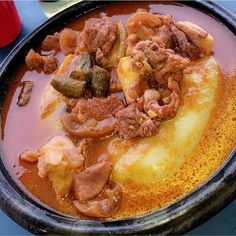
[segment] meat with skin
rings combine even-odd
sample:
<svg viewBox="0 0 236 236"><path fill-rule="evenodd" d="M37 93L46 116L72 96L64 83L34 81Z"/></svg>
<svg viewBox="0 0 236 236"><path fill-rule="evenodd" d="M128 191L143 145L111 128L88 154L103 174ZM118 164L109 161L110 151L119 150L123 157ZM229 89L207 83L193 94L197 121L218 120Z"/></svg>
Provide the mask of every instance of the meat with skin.
<svg viewBox="0 0 236 236"><path fill-rule="evenodd" d="M77 47L79 35L79 32L73 30L69 28L65 28L59 33L57 32L52 35L48 35L44 40L41 47L43 49L41 50L49 51L53 50L57 51L61 50L64 55L66 55L73 54L75 50Z"/></svg>
<svg viewBox="0 0 236 236"><path fill-rule="evenodd" d="M84 161L87 155L88 140L81 140L77 147L67 136L59 135L54 137L36 151L27 150L23 151L20 156L21 160L33 163L38 161L37 165L38 169L38 174L40 178L48 177L52 184L56 194L58 200L68 195L70 190L73 183L73 177L75 173L81 171L84 165Z"/></svg>
<svg viewBox="0 0 236 236"><path fill-rule="evenodd" d="M154 135L158 132L159 124L161 123L157 122L159 121L153 120L145 114L137 109L135 105L131 105L121 110L116 114L117 122L115 130L116 130L119 136L120 137L124 139L131 139L141 137L146 137Z"/></svg>
<svg viewBox="0 0 236 236"><path fill-rule="evenodd" d="M77 118L76 114L72 113L68 113L66 114L61 115L60 119L62 126L67 133L68 131L68 133L76 138L100 138L108 136L112 134L113 134L116 122L115 116L111 116L103 120L99 121L93 118L91 118L82 123Z"/></svg>
<svg viewBox="0 0 236 236"><path fill-rule="evenodd" d="M104 190L99 196L92 200L84 202L76 201L74 201L74 204L78 211L82 214L88 217L97 218L103 218L112 216L112 214L114 214L118 207L121 201L122 197L122 191L121 187L117 184L113 184L112 186L107 186Z"/></svg>
<svg viewBox="0 0 236 236"><path fill-rule="evenodd" d="M173 47L173 38L172 40L173 34L169 26L165 25L162 25L155 34L152 38L153 42L156 42L160 47L168 49L172 49Z"/></svg>
<svg viewBox="0 0 236 236"><path fill-rule="evenodd" d="M143 97L145 103L146 103L153 100L160 100L161 98L161 94L158 90L154 89L148 89L146 90L145 91Z"/></svg>
<svg viewBox="0 0 236 236"><path fill-rule="evenodd" d="M126 55L130 55L130 52L132 48L133 47L140 41L146 40L148 39L150 40L155 39L153 41L158 43L160 47L165 48L172 48L172 33L170 29L171 25L173 24L172 17L173 16L167 15L153 14L148 12L140 11L138 11L138 12L128 19L127 24L128 33L129 33L126 43L127 48Z"/></svg>
<svg viewBox="0 0 236 236"><path fill-rule="evenodd" d="M176 23L176 27L180 30L185 33L186 36L191 43L197 47L198 47L201 52L201 57L210 54L213 47L214 40L212 36L207 32L199 26L191 22L185 21L180 21Z"/></svg>
<svg viewBox="0 0 236 236"><path fill-rule="evenodd" d="M155 135L159 130L159 128L160 122L156 120L148 119L146 120L141 124L139 132L141 137L149 137Z"/></svg>
<svg viewBox="0 0 236 236"><path fill-rule="evenodd" d="M199 58L201 53L200 49L196 46L190 43L187 38L185 34L185 33L180 30L175 26L172 26L171 29L173 34L174 48L175 51L184 57L187 57L191 59L191 60L194 59Z"/></svg>
<svg viewBox="0 0 236 236"><path fill-rule="evenodd" d="M38 171L38 175L41 177L45 177L49 178L49 179L52 184L56 194L57 199L60 200L64 197L68 195L73 184L73 177L75 173L83 168L85 156L84 155L83 148L77 148L68 137L64 136L56 136L38 150L41 154L38 159L38 165L37 163ZM86 147L85 142L82 146Z"/></svg>
<svg viewBox="0 0 236 236"><path fill-rule="evenodd" d="M162 23L158 16L148 12L137 12L128 19L126 26L127 26L128 34L136 34L140 40L144 40L148 39L155 34L156 31L161 24Z"/></svg>
<svg viewBox="0 0 236 236"><path fill-rule="evenodd" d="M167 55L167 59L160 69L156 69L155 74L155 80L160 84L167 84L168 82L168 78L170 77L174 79L179 82L182 78L184 69L189 65L190 61L188 58L184 58L172 52L170 54L168 51Z"/></svg>
<svg viewBox="0 0 236 236"><path fill-rule="evenodd" d="M160 46L156 43L150 40L145 40L137 43L133 49L131 51L130 55L133 61L134 65L141 74L146 75L151 73L154 67L156 67L159 65L164 63L167 58L167 52L169 52L165 49L160 48Z"/></svg>
<svg viewBox="0 0 236 236"><path fill-rule="evenodd" d="M149 92L147 92L144 96L144 109L146 113L147 114L152 118L157 118L163 120L171 119L175 117L178 110L178 108L180 104L180 90L179 85L176 81L169 77L168 82L168 88L171 92L170 97L169 95L170 101L168 104L161 104L159 96L154 96Z"/></svg>
<svg viewBox="0 0 236 236"><path fill-rule="evenodd" d="M79 32L73 30L69 28L64 28L60 33L59 41L61 52L65 55L73 54L76 48L78 43L77 40L79 36Z"/></svg>
<svg viewBox="0 0 236 236"><path fill-rule="evenodd" d="M180 95L181 92L179 84L177 81L171 78L169 78L168 81L168 89L171 91L175 92Z"/></svg>
<svg viewBox="0 0 236 236"><path fill-rule="evenodd" d="M162 25L171 26L173 25L173 17L171 15L161 14L155 14L161 21Z"/></svg>
<svg viewBox="0 0 236 236"><path fill-rule="evenodd" d="M115 95L111 95L106 98L97 98L87 99L89 100L82 99L78 100L78 101L75 108L73 109L73 113L77 114L78 120L81 122L83 122L89 119L89 118L93 118L99 121L103 120L115 114L116 112L124 107L124 105L121 99Z"/></svg>
<svg viewBox="0 0 236 236"><path fill-rule="evenodd" d="M111 19L107 17L102 17L104 18L92 18L86 21L85 24L84 28L81 33L77 50L81 52L86 52L90 53L95 54L96 60L98 64L105 66L108 62L107 58L106 57L107 55L111 50L114 44L117 37L117 24Z"/></svg>
<svg viewBox="0 0 236 236"><path fill-rule="evenodd" d="M40 72L42 71L47 74L49 74L53 72L57 69L58 65L57 59L55 57L51 56L42 56L34 51L32 48L27 55L25 60L26 62L26 64L29 70L37 70L35 71Z"/></svg>
<svg viewBox="0 0 236 236"><path fill-rule="evenodd" d="M72 141L66 136L60 135L54 137L50 140L37 151L41 154L38 160L38 164L39 174L40 177L45 177L53 168L54 167L64 163L66 164L67 168L75 170L79 168L83 165L85 157L85 150L87 143L88 142L83 142L82 140L77 148Z"/></svg>
<svg viewBox="0 0 236 236"><path fill-rule="evenodd" d="M53 50L58 51L60 50L60 43L59 45L60 34L57 32L52 35L47 35L42 44L41 49L45 51L49 51Z"/></svg>
<svg viewBox="0 0 236 236"><path fill-rule="evenodd" d="M51 56L43 56L43 67L42 69L45 74L50 74L56 70L58 65L58 62L56 58Z"/></svg>
<svg viewBox="0 0 236 236"><path fill-rule="evenodd" d="M183 71L187 66L190 62L188 58L184 58L174 53L174 51L170 49L165 49L161 48L158 44L150 40L147 40L138 42L132 50L130 54L135 68L139 71L138 72L146 77L151 74L154 73L155 80L160 84L167 84L167 81L170 76L174 77L178 82L182 77Z"/></svg>
<svg viewBox="0 0 236 236"><path fill-rule="evenodd" d="M97 196L103 189L107 183L109 179L111 173L112 167L112 163L108 161L103 161L95 164L85 169L85 170L74 176L74 186L75 198L81 201L86 201Z"/></svg>
<svg viewBox="0 0 236 236"><path fill-rule="evenodd" d="M186 22L182 22L180 21L176 23L176 27L180 30L186 34L186 36L190 38L193 43L197 46L201 46L197 44L201 38L206 38L208 34L207 32L197 25L193 23L185 21Z"/></svg>
<svg viewBox="0 0 236 236"><path fill-rule="evenodd" d="M112 134L114 131L116 120L114 116L116 112L124 107L124 105L121 99L114 95L104 98L81 99L77 102L76 107L72 111L72 113L68 113L64 114L60 117L61 123L65 131L75 137L80 138L98 138L105 137Z"/></svg>
<svg viewBox="0 0 236 236"><path fill-rule="evenodd" d="M25 150L21 153L20 158L21 160L26 161L32 163L34 163L38 161L38 156L39 158L40 154L39 152L35 152L31 150L27 149Z"/></svg>
<svg viewBox="0 0 236 236"><path fill-rule="evenodd" d="M170 103L167 105L161 105L157 102L159 101L153 100L148 102L145 107L146 112L150 117L154 118L158 117L157 118L164 120L171 119L175 117L180 103L180 96L175 92L173 92L170 96Z"/></svg>
<svg viewBox="0 0 236 236"><path fill-rule="evenodd" d="M36 70L37 72L41 72L43 67L43 56L42 56L34 51L32 48L27 55L25 60L26 62L26 64L29 70Z"/></svg>

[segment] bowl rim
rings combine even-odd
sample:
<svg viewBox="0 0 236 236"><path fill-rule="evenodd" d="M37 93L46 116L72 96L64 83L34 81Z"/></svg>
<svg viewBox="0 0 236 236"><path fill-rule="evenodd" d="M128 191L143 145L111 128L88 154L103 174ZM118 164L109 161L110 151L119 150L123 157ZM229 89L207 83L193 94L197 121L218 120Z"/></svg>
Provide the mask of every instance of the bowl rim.
<svg viewBox="0 0 236 236"><path fill-rule="evenodd" d="M199 186L189 193L181 198L162 208L143 215L116 220L107 221L97 220L84 220L64 215L45 207L28 196L25 193L16 183L5 167L2 155L0 152L0 208L9 216L19 224L31 232L39 234L117 234L157 232L163 234L177 234L185 232L194 226L204 221L218 211L230 201L236 195L236 147L225 161L217 171ZM68 17L73 13L73 19L110 3L107 1L82 1L60 12L42 24L31 33L24 38L20 42L12 51L6 59L2 62L0 70L0 84L6 82L7 73L9 73L9 65L14 64L18 55L26 52L33 45L30 45L34 38L39 37L40 33L62 19ZM190 5L195 8L201 9L219 20L231 30L236 36L236 16L216 2L212 1L203 2L199 0L189 2L183 1L176 1L185 5ZM0 113L3 103L4 97L7 92L7 88L0 96ZM12 81L3 85L4 89L12 83ZM76 16L75 11L82 11ZM55 27L51 31L55 31Z"/></svg>

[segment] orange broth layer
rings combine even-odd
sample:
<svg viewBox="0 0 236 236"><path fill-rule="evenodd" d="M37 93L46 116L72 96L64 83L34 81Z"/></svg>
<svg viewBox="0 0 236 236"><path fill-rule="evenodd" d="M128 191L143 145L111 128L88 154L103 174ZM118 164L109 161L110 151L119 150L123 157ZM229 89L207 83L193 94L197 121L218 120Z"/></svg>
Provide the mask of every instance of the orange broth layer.
<svg viewBox="0 0 236 236"><path fill-rule="evenodd" d="M235 37L223 24L212 17L190 7L178 4L172 4L141 2L120 2L95 11L72 22L66 26L78 30L82 30L85 21L91 17L108 16L121 19L123 23L139 8L147 9L154 13L170 14L174 16L174 21L183 20L191 21L200 25L213 36L215 41L213 50L214 56L221 67L223 75L218 90L215 105L203 135L199 143L192 154L183 165L180 170L170 177L154 184L144 184L127 181L122 184L123 194L123 198L120 207L113 218L119 218L137 215L149 212L165 206L190 192L202 183L214 173L222 164L226 160L236 143L236 73L233 72L236 67L236 42ZM29 194L31 194L47 205L63 213L71 215L78 215L69 197L60 201L57 200L53 189L50 182L45 178L40 178L37 174L37 165L24 162L19 160L19 155L23 150L29 149L35 150L51 138L59 133L65 133L62 131L55 132L49 125L40 120L39 111L40 96L48 83L52 75L47 75L40 73L27 71L26 65L21 65L19 69L16 82L12 86L6 98L3 110L1 125L2 130L1 137L2 141L1 145L5 162L12 175L22 183L22 188ZM19 107L16 105L18 96L20 89L20 82L27 80L34 80L34 86L29 104L25 107ZM89 165L102 155L106 155L108 140L94 140L89 153L89 158L85 164ZM59 53L58 58L61 62L64 56Z"/></svg>

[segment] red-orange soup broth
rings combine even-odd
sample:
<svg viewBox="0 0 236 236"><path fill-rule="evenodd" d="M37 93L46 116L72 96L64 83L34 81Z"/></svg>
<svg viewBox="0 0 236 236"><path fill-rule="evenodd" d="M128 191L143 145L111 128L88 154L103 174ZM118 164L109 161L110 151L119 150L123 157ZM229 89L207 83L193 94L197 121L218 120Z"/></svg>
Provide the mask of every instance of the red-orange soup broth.
<svg viewBox="0 0 236 236"><path fill-rule="evenodd" d="M132 179L128 179L120 181L123 191L123 197L119 209L111 218L121 218L143 214L163 207L182 197L197 187L213 174L223 163L229 155L235 145L236 139L236 76L235 72L236 66L236 44L235 37L223 24L212 17L204 13L190 7L179 4L172 4L141 2L120 2L102 8L85 15L67 25L67 27L77 30L82 30L85 20L94 17L108 16L116 19L120 19L124 24L127 20L137 9L142 8L154 13L168 14L173 15L174 21L191 21L203 27L206 31L210 32L214 39L214 45L213 50L215 59L221 68L221 75L214 101L214 105L207 123L199 142L189 156L174 173L156 182L136 182ZM58 134L66 134L63 130L56 130L48 124L41 120L39 113L39 107L41 95L52 76L33 71L29 71L23 63L19 68L16 81L12 86L7 95L4 105L2 117L1 137L2 141L1 146L5 163L13 176L21 182L21 187L28 193L33 195L40 201L60 212L71 215L82 217L75 208L70 197L58 201L53 188L50 182L47 178L40 178L37 174L38 170L36 165L19 160L19 156L22 151L26 149L30 149L35 150L44 144L52 137ZM102 155L108 155L109 138L100 140L94 140L89 149L89 159L86 161L93 163ZM19 107L16 105L20 88L20 83L26 80L32 80L34 85L29 104L25 107ZM58 52L57 57L60 63L65 56Z"/></svg>

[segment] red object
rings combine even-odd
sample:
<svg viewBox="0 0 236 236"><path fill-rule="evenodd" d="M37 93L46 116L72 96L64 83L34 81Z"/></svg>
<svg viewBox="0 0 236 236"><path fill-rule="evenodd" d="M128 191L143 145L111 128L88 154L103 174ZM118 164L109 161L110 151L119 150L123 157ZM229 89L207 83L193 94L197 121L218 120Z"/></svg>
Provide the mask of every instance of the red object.
<svg viewBox="0 0 236 236"><path fill-rule="evenodd" d="M19 16L17 10L13 1L7 0L9 1L4 1L0 0L0 47L3 47L9 44L14 41L19 34L21 30L21 24Z"/></svg>

